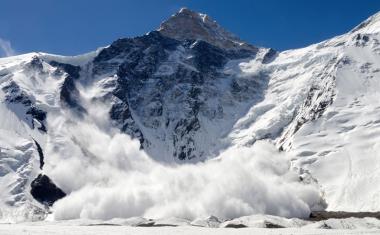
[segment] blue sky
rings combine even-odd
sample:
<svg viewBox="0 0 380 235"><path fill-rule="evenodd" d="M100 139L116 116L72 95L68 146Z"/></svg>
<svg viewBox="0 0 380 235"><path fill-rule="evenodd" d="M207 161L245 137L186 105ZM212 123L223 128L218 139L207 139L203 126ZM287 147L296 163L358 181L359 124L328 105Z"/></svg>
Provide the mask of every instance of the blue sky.
<svg viewBox="0 0 380 235"><path fill-rule="evenodd" d="M380 1L375 0L264 0L167 0L34 0L1 0L0 19L0 55L38 51L67 55L73 55L87 52L110 43L118 38L141 35L158 27L161 22L184 6L194 10L208 14L224 27L241 38L255 45L269 47L282 50L302 47L346 32L376 12L380 11Z"/></svg>

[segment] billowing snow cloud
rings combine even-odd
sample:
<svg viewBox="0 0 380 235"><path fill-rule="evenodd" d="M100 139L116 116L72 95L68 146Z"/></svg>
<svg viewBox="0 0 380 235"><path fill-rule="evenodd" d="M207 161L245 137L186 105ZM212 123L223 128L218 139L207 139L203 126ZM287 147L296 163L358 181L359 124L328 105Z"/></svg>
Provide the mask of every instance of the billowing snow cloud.
<svg viewBox="0 0 380 235"><path fill-rule="evenodd" d="M12 47L10 41L0 38L0 57L5 57L12 56L16 54L14 49Z"/></svg>
<svg viewBox="0 0 380 235"><path fill-rule="evenodd" d="M175 217L191 219L212 215L227 219L254 214L269 214L290 217L308 217L312 207L316 206L322 201L317 187L300 182L298 175L291 170L289 156L285 153L280 153L272 144L265 142L258 142L252 147L229 148L217 158L203 163L180 165L165 165L154 161L139 149L139 143L128 136L109 129L106 108L100 108L102 105L86 105L90 115L87 120L66 120L62 115L50 116L51 131L58 134L55 140L54 133L46 149L49 161L43 170L69 195L54 205L54 216L57 220L83 218L98 219L125 218L139 216L150 218L162 218ZM62 134L72 137L65 140L61 139Z"/></svg>
<svg viewBox="0 0 380 235"><path fill-rule="evenodd" d="M62 200L57 202L54 209L56 219L68 219L83 218L98 219L125 218L139 216L155 219L173 217L192 219L213 215L223 218L228 219L254 214L269 214L290 217L307 218L311 211L311 207L317 205L321 200L317 187L300 183L296 174L290 171L285 155L278 154L275 148L266 143L257 144L252 150L248 148L229 150L224 153L221 159L193 165L173 166L165 166L152 162L142 153L138 153L138 144L124 136L119 135L114 137L102 153L109 152L102 156L111 160L92 165L87 167L79 162L59 166L58 172L52 172L58 182L68 182L67 175L71 175L70 179L75 186L71 194ZM128 144L132 150L127 150L121 144ZM135 159L138 163L132 163ZM126 157L120 158L121 154Z"/></svg>

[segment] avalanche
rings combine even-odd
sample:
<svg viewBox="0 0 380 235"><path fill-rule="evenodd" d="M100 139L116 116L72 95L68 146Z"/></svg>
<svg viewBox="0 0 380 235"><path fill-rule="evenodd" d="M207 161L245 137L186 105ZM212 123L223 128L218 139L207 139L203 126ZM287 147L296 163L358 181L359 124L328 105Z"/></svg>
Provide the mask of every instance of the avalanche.
<svg viewBox="0 0 380 235"><path fill-rule="evenodd" d="M140 37L117 40L110 45L87 54L72 57L35 53L0 59L0 220L7 222L45 219L48 212L50 220L85 219L111 220L115 218L137 217L149 224L143 217L157 221L173 217L202 224L222 224L224 220L251 225L266 224L252 215L263 214L292 218L307 218L312 210L379 211L379 132L378 106L380 82L380 14L376 14L348 33L305 48L280 52L247 44L222 28L208 16L184 9L180 11L161 24L160 28ZM40 173L46 176L68 195L49 208L46 202L36 200L30 195L31 183ZM264 221L271 220L286 227L301 226L325 226L323 224L265 216ZM327 223L332 227L360 225L356 220L341 220ZM44 156L44 166L40 166L40 155L37 146L41 146ZM214 221L199 219L214 215ZM370 221L371 227L378 228L376 222Z"/></svg>

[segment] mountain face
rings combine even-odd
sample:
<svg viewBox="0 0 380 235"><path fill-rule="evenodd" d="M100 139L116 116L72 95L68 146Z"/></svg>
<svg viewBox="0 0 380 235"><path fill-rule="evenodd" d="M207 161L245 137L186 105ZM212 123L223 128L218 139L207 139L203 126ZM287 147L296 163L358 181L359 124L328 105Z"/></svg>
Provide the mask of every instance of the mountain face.
<svg viewBox="0 0 380 235"><path fill-rule="evenodd" d="M189 160L196 161L203 160L215 150L203 145L207 139L215 139L220 135L218 126L228 118L237 121L230 114L226 113L226 109L247 109L247 101L254 102L259 98L266 82L264 74L256 80L242 79L230 75L222 70L228 61L266 55L258 55L257 50L235 49L229 50L218 48L204 41L197 41L190 39L179 41L163 36L160 32L154 31L141 37L130 39L120 39L103 50L94 58L91 76L100 80L112 78L114 83L112 91L104 95L112 102L110 117L122 131L140 140L141 145L154 159L163 159L167 161L180 160ZM209 122L215 131L210 131L208 124ZM219 93L221 89L226 92Z"/></svg>
<svg viewBox="0 0 380 235"><path fill-rule="evenodd" d="M87 116L101 116L105 120L98 125L107 130L116 129L139 141L140 147L153 159L164 164L203 162L218 156L220 152L229 147L250 147L262 139L271 142L281 151L286 151L293 155L292 166L304 183L318 184L330 210L369 211L378 211L380 207L377 189L380 183L379 174L379 107L378 103L380 83L380 15L373 16L346 34L305 48L280 52L267 48L256 47L244 42L222 28L208 16L185 9L181 10L166 21L156 30L139 37L119 39L108 46L84 55L68 57L39 53L35 53L0 59L0 209L0 216L17 213L22 217L40 218L40 211L49 206L68 192L66 183L48 174L51 168L70 156L83 154L91 158L92 154L68 126L78 122L92 122ZM55 156L43 154L47 152Z"/></svg>

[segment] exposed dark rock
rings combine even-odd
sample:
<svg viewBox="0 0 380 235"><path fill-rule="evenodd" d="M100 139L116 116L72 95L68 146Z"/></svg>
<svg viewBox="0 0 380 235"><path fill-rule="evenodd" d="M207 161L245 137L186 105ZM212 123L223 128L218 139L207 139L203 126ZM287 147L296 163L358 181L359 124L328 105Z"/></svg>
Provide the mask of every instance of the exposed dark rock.
<svg viewBox="0 0 380 235"><path fill-rule="evenodd" d="M354 37L355 43L356 46L361 47L366 46L370 39L368 35L362 34L358 33L360 34L358 34Z"/></svg>
<svg viewBox="0 0 380 235"><path fill-rule="evenodd" d="M113 102L110 112L110 117L121 130L134 138L138 138L143 148L147 147L151 142L144 137L144 129L157 129L165 127L167 133L157 138L170 139L174 145L173 157L183 160L201 156L194 154L193 150L197 148L193 137L201 127L199 115L206 113L209 118L222 118L223 110L222 105L217 105L217 110L211 110L205 106L204 100L208 98L205 92L209 86L213 87L217 80L227 76L220 72L228 60L245 58L255 56L256 50L241 49L227 50L200 40L185 39L181 41L163 36L159 31L153 31L141 37L122 39L117 40L108 47L102 50L94 60L93 71L93 76L117 76L114 89L109 97ZM247 97L252 97L250 86L258 89L261 85L254 81L249 84L242 81L241 91L248 94L238 96L238 101L243 101ZM164 73L159 69L168 64L170 72ZM167 111L174 102L180 109ZM178 112L177 117L168 116L170 112ZM171 59L172 54L176 54L177 59Z"/></svg>
<svg viewBox="0 0 380 235"><path fill-rule="evenodd" d="M78 79L80 75L81 68L78 66L76 66L69 64L60 63L55 61L53 61L49 62L49 64L54 67L56 67L65 72L70 76L75 79Z"/></svg>
<svg viewBox="0 0 380 235"><path fill-rule="evenodd" d="M112 223L95 223L93 224L89 224L85 226L121 226L123 225Z"/></svg>
<svg viewBox="0 0 380 235"><path fill-rule="evenodd" d="M34 139L33 140L36 145L38 154L38 155L40 159L40 167L41 171L42 169L43 168L45 163L44 160L44 152L43 152L40 144Z"/></svg>
<svg viewBox="0 0 380 235"><path fill-rule="evenodd" d="M143 222L136 225L136 227L153 227L155 223L153 220L148 220L150 221Z"/></svg>
<svg viewBox="0 0 380 235"><path fill-rule="evenodd" d="M79 92L75 85L74 78L70 75L65 78L65 79L62 85L60 95L60 100L62 105L66 107L68 107L77 112L77 114L81 115L82 113L86 113L86 112L85 108L80 105L79 100Z"/></svg>
<svg viewBox="0 0 380 235"><path fill-rule="evenodd" d="M320 227L319 225L319 228L324 229L331 229L333 228L324 222Z"/></svg>
<svg viewBox="0 0 380 235"><path fill-rule="evenodd" d="M127 133L133 137L138 139L141 145L141 148L143 148L145 140L143 135L142 133L137 126L133 118L132 117L128 104L124 102L118 101L111 107L110 112L110 117L111 119L116 121L120 127L121 131Z"/></svg>
<svg viewBox="0 0 380 235"><path fill-rule="evenodd" d="M194 52L194 62L193 62L195 66L200 72L204 74L205 73L215 72L215 69L220 68L226 63L228 59L227 56L226 52L219 48L207 43L203 41L198 41L193 44L195 45L191 47Z"/></svg>
<svg viewBox="0 0 380 235"><path fill-rule="evenodd" d="M20 103L26 106L30 106L32 103L31 99L28 96L25 92L21 90L19 86L13 81L12 80L9 84L5 85L2 89L6 95L5 100L10 103Z"/></svg>
<svg viewBox="0 0 380 235"><path fill-rule="evenodd" d="M263 64L267 64L273 61L276 57L278 53L274 49L270 48L266 53L263 58L262 62Z"/></svg>
<svg viewBox="0 0 380 235"><path fill-rule="evenodd" d="M30 62L28 63L27 68L28 68L35 71L40 72L44 71L43 70L43 65L42 61L39 57L35 56L34 56Z"/></svg>
<svg viewBox="0 0 380 235"><path fill-rule="evenodd" d="M137 225L137 227L176 227L179 225L169 224L163 224L152 222L148 222L146 223L142 223Z"/></svg>
<svg viewBox="0 0 380 235"><path fill-rule="evenodd" d="M248 51L251 53L256 53L258 49L251 45L242 41L237 37L229 32L228 32L221 27L212 19L209 16L192 11L186 8L182 8L180 11L173 15L167 20L160 25L159 32L168 37L177 39L181 41L190 40L199 40L204 41L211 45L233 51Z"/></svg>
<svg viewBox="0 0 380 235"><path fill-rule="evenodd" d="M370 217L375 218L380 220L380 212L355 212L335 211L315 211L310 214L309 219L309 220L314 221L319 221L331 219L339 219L352 218L350 217L357 218L361 218Z"/></svg>
<svg viewBox="0 0 380 235"><path fill-rule="evenodd" d="M38 129L43 132L47 132L47 129L44 123L46 119L47 113L44 111L40 109L35 107L36 106L32 106L27 110L26 114L27 114L31 115L36 121L37 119L40 124L40 127L39 125Z"/></svg>
<svg viewBox="0 0 380 235"><path fill-rule="evenodd" d="M12 104L19 104L25 107L25 115L29 116L29 120L25 120L32 129L35 128L35 120L40 124L38 128L40 131L45 132L47 131L45 124L47 113L43 110L39 108L35 105L34 100L26 92L22 91L18 85L12 80L10 83L2 88L5 94L5 100L12 110Z"/></svg>
<svg viewBox="0 0 380 235"><path fill-rule="evenodd" d="M43 151L40 145L37 141L33 139L36 145L39 156L40 166L41 171L43 169L44 161L44 156Z"/></svg>
<svg viewBox="0 0 380 235"><path fill-rule="evenodd" d="M62 105L71 109L77 113L75 114L81 115L87 111L80 103L79 98L79 92L75 84L75 80L79 79L80 75L81 68L79 66L75 66L70 64L61 63L56 61L51 61L48 63L52 66L57 68L56 73L61 74L65 73L67 74L61 88L60 95L60 100Z"/></svg>
<svg viewBox="0 0 380 235"><path fill-rule="evenodd" d="M44 121L46 119L47 115L48 114L44 111L35 107L36 106L33 106L31 107L27 110L26 114L29 114L34 118L40 121Z"/></svg>
<svg viewBox="0 0 380 235"><path fill-rule="evenodd" d="M246 228L249 227L243 224L240 224L230 223L226 225L223 227L228 228Z"/></svg>
<svg viewBox="0 0 380 235"><path fill-rule="evenodd" d="M265 228L285 228L284 226L277 224L267 221L264 221L264 224Z"/></svg>
<svg viewBox="0 0 380 235"><path fill-rule="evenodd" d="M306 98L302 106L295 112L292 120L289 125L288 129L284 131L281 138L279 142L282 149L289 146L283 146L284 142L291 136L298 132L303 125L309 121L313 121L321 117L326 110L334 101L336 94L335 95L336 78L334 72L336 70L331 70L331 68L336 68L344 62L335 58L331 59L322 72L316 75L319 81L311 86L308 93Z"/></svg>
<svg viewBox="0 0 380 235"><path fill-rule="evenodd" d="M41 174L31 182L31 193L32 197L42 204L49 206L51 206L58 200L66 196L66 194L59 188L54 184L48 176Z"/></svg>

